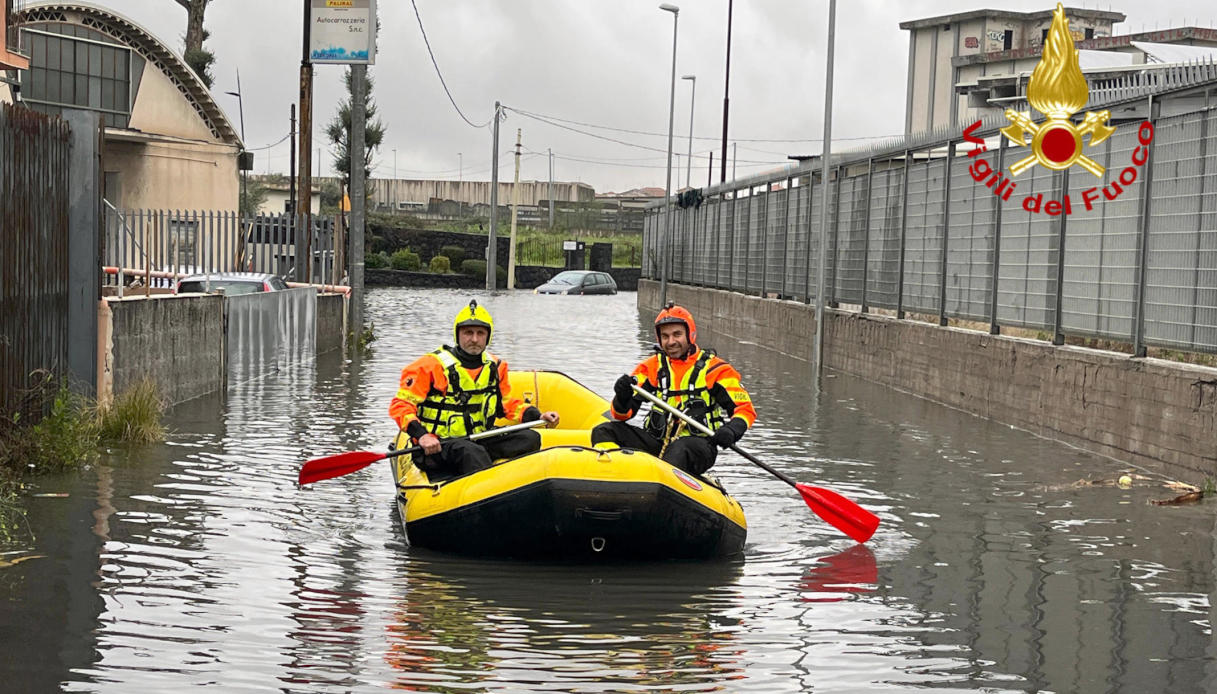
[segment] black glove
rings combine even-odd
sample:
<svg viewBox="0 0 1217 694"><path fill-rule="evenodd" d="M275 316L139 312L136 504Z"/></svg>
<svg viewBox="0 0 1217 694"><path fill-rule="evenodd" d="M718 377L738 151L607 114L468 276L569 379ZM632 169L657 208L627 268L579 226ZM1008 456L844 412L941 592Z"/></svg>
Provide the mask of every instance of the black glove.
<svg viewBox="0 0 1217 694"><path fill-rule="evenodd" d="M742 419L736 418L732 418L731 420L716 430L710 438L713 443L721 448L728 448L738 441L747 430L747 424Z"/></svg>
<svg viewBox="0 0 1217 694"><path fill-rule="evenodd" d="M636 384L634 377L627 375L622 375L614 382L614 391L616 400L621 404L629 403L635 396L632 386Z"/></svg>

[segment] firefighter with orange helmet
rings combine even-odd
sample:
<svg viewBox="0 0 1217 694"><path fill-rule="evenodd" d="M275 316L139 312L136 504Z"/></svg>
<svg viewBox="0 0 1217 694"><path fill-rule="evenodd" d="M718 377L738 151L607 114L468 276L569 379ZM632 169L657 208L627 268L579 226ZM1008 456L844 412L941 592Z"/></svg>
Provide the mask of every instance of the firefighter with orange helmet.
<svg viewBox="0 0 1217 694"><path fill-rule="evenodd" d="M507 362L486 350L494 327L490 312L473 300L456 315L453 326L454 347L446 345L421 357L403 369L398 390L389 407L389 414L406 433L423 448L423 453L415 456L415 463L432 477L456 477L491 467L493 459L515 457L539 450L541 443L539 432L526 430L473 441L463 437L492 428L499 416L515 421L545 420L550 427L559 422L558 412L543 412L511 396Z"/></svg>
<svg viewBox="0 0 1217 694"><path fill-rule="evenodd" d="M740 383L740 375L734 367L711 351L698 347L695 319L685 308L670 303L657 316L654 324L660 350L637 365L631 374L622 376L615 381L611 412L613 420L594 427L591 436L592 444L614 443L622 447L646 451L689 473L702 474L715 463L718 447L727 448L739 440L755 421L756 413L749 395ZM641 406L641 398L631 388L636 385L657 396L713 431L713 436L706 436L688 427L680 419L654 407L639 428L628 423Z"/></svg>

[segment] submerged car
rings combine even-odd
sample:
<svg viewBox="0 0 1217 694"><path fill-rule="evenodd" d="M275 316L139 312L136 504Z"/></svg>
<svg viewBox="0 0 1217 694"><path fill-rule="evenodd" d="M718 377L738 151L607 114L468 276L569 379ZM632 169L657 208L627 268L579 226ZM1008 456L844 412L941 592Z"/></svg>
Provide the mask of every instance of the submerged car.
<svg viewBox="0 0 1217 694"><path fill-rule="evenodd" d="M229 296L271 291L279 291L288 289L286 282L276 275L265 273L241 272L219 272L215 273L190 275L179 279L175 288L175 294L190 293L222 293Z"/></svg>
<svg viewBox="0 0 1217 694"><path fill-rule="evenodd" d="M562 271L544 284L537 287L533 292L540 294L617 294L617 287L615 281L608 273L596 271L576 270Z"/></svg>

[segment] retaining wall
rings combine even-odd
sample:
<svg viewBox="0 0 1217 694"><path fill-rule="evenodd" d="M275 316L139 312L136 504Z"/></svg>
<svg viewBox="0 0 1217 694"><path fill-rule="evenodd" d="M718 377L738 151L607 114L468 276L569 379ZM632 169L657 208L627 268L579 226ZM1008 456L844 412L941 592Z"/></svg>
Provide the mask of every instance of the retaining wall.
<svg viewBox="0 0 1217 694"><path fill-rule="evenodd" d="M226 381L225 299L219 295L198 295L187 297L154 295L150 297L107 298L101 301L99 327L101 364L98 390L99 400L123 393L144 378L151 378L158 386L162 396L170 405L225 388Z"/></svg>
<svg viewBox="0 0 1217 694"><path fill-rule="evenodd" d="M217 294L165 295L108 297L98 303L98 399L104 401L125 391L145 377L152 378L169 404L176 404L209 393L225 389L229 383L229 313L231 300L257 300L261 294L227 298ZM342 347L345 328L346 300L341 294L316 295L315 316L279 316L274 319L294 325L303 319L315 323L315 352L321 353ZM277 362L271 359L268 363L272 368Z"/></svg>
<svg viewBox="0 0 1217 694"><path fill-rule="evenodd" d="M1048 343L892 318L829 309L825 315L824 365L834 369L1126 462L1142 465L1165 465L1198 477L1217 478L1217 369L1155 359L1134 359L1125 354ZM747 340L810 361L815 330L814 305L668 283L668 299L690 309L700 325L718 333ZM638 306L653 315L659 310L659 282L640 280Z"/></svg>

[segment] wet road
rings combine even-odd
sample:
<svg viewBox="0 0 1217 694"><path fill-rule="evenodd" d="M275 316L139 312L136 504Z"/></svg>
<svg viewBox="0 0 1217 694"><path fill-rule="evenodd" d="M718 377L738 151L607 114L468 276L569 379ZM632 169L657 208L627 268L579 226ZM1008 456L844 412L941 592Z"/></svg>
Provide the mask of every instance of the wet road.
<svg viewBox="0 0 1217 694"><path fill-rule="evenodd" d="M741 445L798 480L832 488L882 515L884 525L866 547L857 546L815 517L790 488L731 453L714 469L744 506L750 524L745 561L731 564L563 565L457 558L408 548L398 525L385 466L297 490L293 481L303 459L347 450L383 448L395 429L385 413L402 365L450 338L452 317L470 295L449 290L370 291L368 313L379 338L370 355L354 363L334 354L178 407L169 415L170 436L164 445L111 450L84 474L39 480L41 497L27 499L35 537L0 554L0 679L6 691L164 692L207 683L226 691L599 691L859 692L931 688L948 691L1211 692L1217 664L1211 638L1215 506L1156 507L1146 501L1173 495L1148 478L1129 488L1074 485L1080 479L1115 479L1124 469L1115 463L852 378L830 376L817 394L804 363L703 331L702 339L741 369L761 419ZM478 296L497 319L492 348L517 367L560 369L608 396L613 379L645 354L651 339L629 292L612 297L556 297L519 293Z"/></svg>

